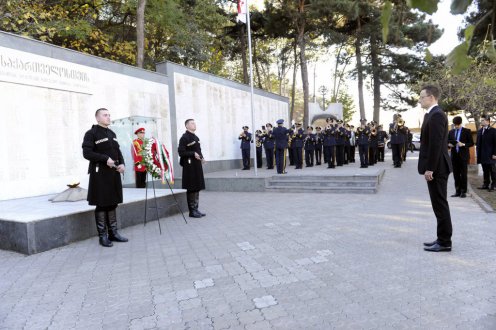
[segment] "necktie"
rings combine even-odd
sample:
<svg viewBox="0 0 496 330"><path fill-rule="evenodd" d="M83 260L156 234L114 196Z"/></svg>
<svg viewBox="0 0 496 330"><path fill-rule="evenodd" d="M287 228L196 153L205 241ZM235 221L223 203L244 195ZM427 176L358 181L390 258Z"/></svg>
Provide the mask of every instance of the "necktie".
<svg viewBox="0 0 496 330"><path fill-rule="evenodd" d="M460 129L457 129L456 136L456 141L459 142L460 138L461 131L461 127ZM457 143L456 147L456 151L459 152L459 147Z"/></svg>

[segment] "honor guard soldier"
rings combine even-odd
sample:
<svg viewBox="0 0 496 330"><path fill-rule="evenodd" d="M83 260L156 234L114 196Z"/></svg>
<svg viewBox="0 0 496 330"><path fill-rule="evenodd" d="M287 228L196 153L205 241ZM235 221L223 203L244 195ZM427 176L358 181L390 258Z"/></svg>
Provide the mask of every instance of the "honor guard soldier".
<svg viewBox="0 0 496 330"><path fill-rule="evenodd" d="M376 164L377 162L377 158L378 139L376 126L375 122L371 122L370 125L370 134L369 155L369 165L372 166Z"/></svg>
<svg viewBox="0 0 496 330"><path fill-rule="evenodd" d="M361 118L361 126L357 128L356 135L356 144L358 145L360 162L360 168L367 168L369 161L368 156L369 158L369 143L370 131L369 127L365 124L366 120Z"/></svg>
<svg viewBox="0 0 496 330"><path fill-rule="evenodd" d="M378 128L377 138L378 140L378 147L377 151L378 153L377 157L379 162L384 162L385 150L386 141L388 140L389 136L386 131L383 130L383 125L379 125Z"/></svg>
<svg viewBox="0 0 496 330"><path fill-rule="evenodd" d="M272 124L268 123L267 123L265 127L262 127L263 142L263 146L265 150L267 165L267 169L273 169L274 167L274 156L275 138L273 134L273 128Z"/></svg>
<svg viewBox="0 0 496 330"><path fill-rule="evenodd" d="M200 140L196 134L196 124L194 119L187 119L185 122L186 131L179 140L178 149L178 153L180 157L180 164L183 168L182 175L182 189L187 189L187 201L189 212L189 216L195 218L200 218L207 215L199 210L199 192L205 189L205 184L203 170L203 165L205 161L201 151Z"/></svg>
<svg viewBox="0 0 496 330"><path fill-rule="evenodd" d="M90 161L88 170L89 176L88 194L87 199L90 205L96 206L95 211L95 219L100 245L107 247L113 246L112 241L119 242L128 242L127 238L121 236L118 232L116 209L118 205L123 202L123 195L121 177L121 173L125 172L124 160L118 143L116 134L108 128L111 123L109 110L101 108L96 111L95 116L98 125L93 125L91 129L85 133L82 146L84 158Z"/></svg>
<svg viewBox="0 0 496 330"><path fill-rule="evenodd" d="M302 169L303 161L303 145L304 131L301 123L296 123L296 126L294 136L292 143L294 147L294 153L293 155L295 163L295 169Z"/></svg>
<svg viewBox="0 0 496 330"><path fill-rule="evenodd" d="M317 126L316 128L316 132L315 136L316 140L315 147L315 164L317 165L321 165L322 161L323 140L323 134L321 131L321 127Z"/></svg>
<svg viewBox="0 0 496 330"><path fill-rule="evenodd" d="M356 141L355 128L352 124L350 127L350 142L349 159L350 163L355 163L355 151Z"/></svg>
<svg viewBox="0 0 496 330"><path fill-rule="evenodd" d="M343 126L343 122L342 120L338 120L338 126L335 132L336 142L336 165L339 166L343 166L344 162L344 148L346 131L344 127Z"/></svg>
<svg viewBox="0 0 496 330"><path fill-rule="evenodd" d="M273 133L275 140L275 157L277 172L279 174L285 174L285 168L286 156L285 152L288 147L288 136L291 132L283 126L284 120L280 119L275 122L279 125L273 129Z"/></svg>
<svg viewBox="0 0 496 330"><path fill-rule="evenodd" d="M240 148L242 152L242 156L243 166L242 170L249 170L250 168L250 151L251 147L250 143L252 143L252 134L248 132L249 127L247 126L242 126L243 132L239 135L238 139L241 140Z"/></svg>
<svg viewBox="0 0 496 330"><path fill-rule="evenodd" d="M448 146L451 151L451 161L452 163L454 180L456 191L451 197L458 197L465 198L467 190L467 171L470 158L469 148L473 146L474 144L472 137L471 130L467 128L462 128L462 117L457 116L453 118L453 123L456 127L450 131L448 135Z"/></svg>
<svg viewBox="0 0 496 330"><path fill-rule="evenodd" d="M335 168L334 161L334 152L336 143L335 140L335 133L336 127L335 127L332 119L329 118L326 120L328 124L325 129L324 134L323 146L324 150L324 157L327 162L328 166L328 168Z"/></svg>
<svg viewBox="0 0 496 330"><path fill-rule="evenodd" d="M262 154L263 148L262 146L263 142L263 138L262 131L260 130L256 130L255 135L256 150L257 164L257 168L262 168Z"/></svg>
<svg viewBox="0 0 496 330"><path fill-rule="evenodd" d="M315 134L313 134L313 127L309 126L307 128L307 132L304 137L304 143L305 159L306 167L313 167L314 163L314 155L316 140Z"/></svg>
<svg viewBox="0 0 496 330"><path fill-rule="evenodd" d="M138 128L134 133L138 137L133 141L132 154L134 162L135 180L135 184L136 188L146 188L146 177L147 173L145 165L141 164L142 160L142 156L141 153L143 148L142 147L144 139L145 133L145 128Z"/></svg>
<svg viewBox="0 0 496 330"><path fill-rule="evenodd" d="M395 168L400 168L402 163L402 150L404 146L405 141L404 140L404 134L402 133L403 129L404 122L399 114L395 114L393 117L393 123L391 123L389 127L389 131L391 138L390 142L392 151L393 163Z"/></svg>

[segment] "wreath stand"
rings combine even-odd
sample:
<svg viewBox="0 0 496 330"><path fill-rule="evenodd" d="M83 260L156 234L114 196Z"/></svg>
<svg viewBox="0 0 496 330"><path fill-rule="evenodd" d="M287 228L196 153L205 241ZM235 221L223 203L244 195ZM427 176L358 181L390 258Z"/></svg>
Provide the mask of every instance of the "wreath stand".
<svg viewBox="0 0 496 330"><path fill-rule="evenodd" d="M164 207L159 207L156 195L156 189L155 187L153 177L152 179L153 199L155 203L155 206L152 206L148 207L148 178L149 174L147 172L146 176L145 185L145 201L144 222L144 226L146 226L147 220L147 212L148 208L157 210L156 211L156 217L159 227L160 236L162 234L161 227L161 225L159 217L159 209L161 209ZM174 199L174 205L177 207L181 214L186 224L188 223L182 210L180 207L177 199L167 178L165 178L166 181L169 188Z"/></svg>

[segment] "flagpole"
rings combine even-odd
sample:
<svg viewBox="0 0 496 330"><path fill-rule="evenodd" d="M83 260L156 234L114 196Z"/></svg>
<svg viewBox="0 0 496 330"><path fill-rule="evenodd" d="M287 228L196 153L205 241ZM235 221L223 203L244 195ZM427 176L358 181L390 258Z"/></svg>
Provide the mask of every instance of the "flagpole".
<svg viewBox="0 0 496 330"><path fill-rule="evenodd" d="M251 98L250 102L251 108L252 130L252 138L255 133L256 129L255 129L254 106L254 96L253 77L252 56L251 33L250 14L249 9L248 0L245 1L246 11L247 23L248 37L249 59L249 70L250 80ZM254 155L254 165L255 175L258 176L257 163L256 140L255 136L255 143L253 143Z"/></svg>

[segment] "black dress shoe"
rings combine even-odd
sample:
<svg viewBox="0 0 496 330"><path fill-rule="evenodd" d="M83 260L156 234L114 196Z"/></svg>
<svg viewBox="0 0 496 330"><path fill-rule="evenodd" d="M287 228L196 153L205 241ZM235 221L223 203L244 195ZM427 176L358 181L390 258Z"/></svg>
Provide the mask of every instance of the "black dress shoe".
<svg viewBox="0 0 496 330"><path fill-rule="evenodd" d="M201 218L202 216L198 211L194 210L189 213L189 217L196 218Z"/></svg>
<svg viewBox="0 0 496 330"><path fill-rule="evenodd" d="M438 243L438 242L436 239L435 241L429 242L424 242L423 245L427 247L433 246L434 245Z"/></svg>
<svg viewBox="0 0 496 330"><path fill-rule="evenodd" d="M206 213L200 212L202 211L197 210L197 211L202 217L206 216Z"/></svg>
<svg viewBox="0 0 496 330"><path fill-rule="evenodd" d="M450 196L452 197L459 197L462 195L460 193L456 193L452 195Z"/></svg>
<svg viewBox="0 0 496 330"><path fill-rule="evenodd" d="M460 196L460 198L466 198L466 193L461 193Z"/></svg>
<svg viewBox="0 0 496 330"><path fill-rule="evenodd" d="M450 252L451 250L451 246L443 246L437 243L429 247L425 247L424 250L430 252Z"/></svg>

